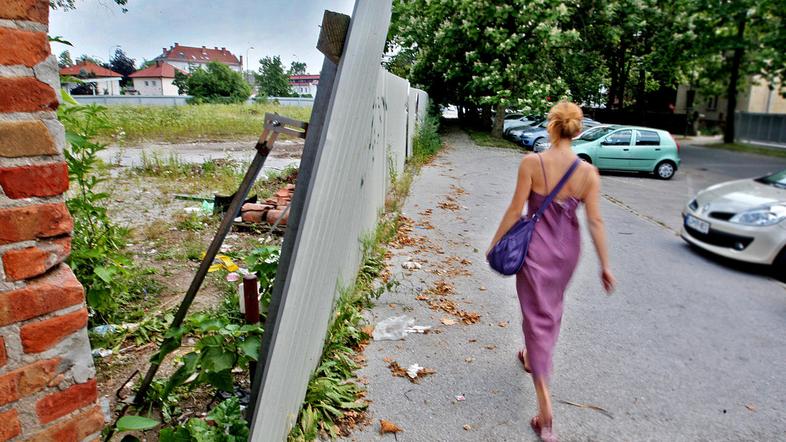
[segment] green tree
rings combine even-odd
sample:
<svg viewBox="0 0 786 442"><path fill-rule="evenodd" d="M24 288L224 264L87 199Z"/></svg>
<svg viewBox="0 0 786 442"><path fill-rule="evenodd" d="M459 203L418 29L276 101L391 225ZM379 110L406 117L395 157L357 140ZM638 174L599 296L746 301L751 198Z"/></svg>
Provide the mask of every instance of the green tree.
<svg viewBox="0 0 786 442"><path fill-rule="evenodd" d="M292 61L288 70L287 75L305 75L306 73L307 66L305 62Z"/></svg>
<svg viewBox="0 0 786 442"><path fill-rule="evenodd" d="M97 65L100 66L104 66L108 67L109 66L98 58L84 54L83 54L76 58L76 64L92 63Z"/></svg>
<svg viewBox="0 0 786 442"><path fill-rule="evenodd" d="M700 91L710 95L725 95L727 99L726 120L723 142L732 143L735 138L734 116L737 105L737 95L741 88L755 76L770 81L771 85L780 82L780 93L786 95L786 53L786 8L782 0L695 0L693 22L698 36L694 51L696 59L694 77Z"/></svg>
<svg viewBox="0 0 786 442"><path fill-rule="evenodd" d="M275 96L286 97L292 95L292 90L289 83L289 79L279 56L268 56L260 60L260 67L258 73L254 73L259 95L264 96Z"/></svg>
<svg viewBox="0 0 786 442"><path fill-rule="evenodd" d="M65 50L59 55L58 60L58 64L60 68L70 67L74 65L74 64L69 51Z"/></svg>
<svg viewBox="0 0 786 442"><path fill-rule="evenodd" d="M417 52L410 77L414 82L421 84L440 102L458 103L470 108L484 107L487 117L491 109L497 110L492 133L500 137L506 109L515 108L530 112L545 110L549 100L569 94L565 81L554 68L553 50L565 46L579 37L577 31L562 26L569 20L571 10L569 6L543 1L514 0L510 1L496 0L480 2L469 0L402 0L394 6L392 40L395 45Z"/></svg>
<svg viewBox="0 0 786 442"><path fill-rule="evenodd" d="M208 62L204 69L198 68L194 70L188 75L176 73L175 83L178 87L180 93L186 93L192 96L197 103L205 102L240 103L248 99L251 94L251 88L244 80L241 74L230 69L227 65L216 62Z"/></svg>
<svg viewBox="0 0 786 442"><path fill-rule="evenodd" d="M123 75L121 83L124 87L130 85L131 81L128 77L136 70L135 65L135 60L127 56L121 48L117 48L109 62L110 69Z"/></svg>

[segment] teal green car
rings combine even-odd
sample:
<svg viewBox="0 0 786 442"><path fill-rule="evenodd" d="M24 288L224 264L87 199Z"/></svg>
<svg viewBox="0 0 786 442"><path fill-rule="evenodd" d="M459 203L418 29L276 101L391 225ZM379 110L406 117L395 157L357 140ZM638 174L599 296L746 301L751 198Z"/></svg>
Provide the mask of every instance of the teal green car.
<svg viewBox="0 0 786 442"><path fill-rule="evenodd" d="M614 125L601 125L587 130L573 140L572 147L575 153L582 159L596 166L601 170L635 171L653 173L660 179L668 180L672 178L680 165L679 146L670 134L663 130L641 127Z"/></svg>

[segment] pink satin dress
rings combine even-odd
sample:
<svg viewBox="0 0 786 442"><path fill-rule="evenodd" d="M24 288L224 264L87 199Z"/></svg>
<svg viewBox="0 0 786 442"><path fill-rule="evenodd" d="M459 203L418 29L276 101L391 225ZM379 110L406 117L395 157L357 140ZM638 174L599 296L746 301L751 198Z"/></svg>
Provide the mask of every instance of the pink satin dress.
<svg viewBox="0 0 786 442"><path fill-rule="evenodd" d="M576 267L580 253L580 234L576 211L580 201L573 196L562 201L555 200L545 211L536 226L529 245L525 264L516 276L517 292L523 317L523 331L529 363L534 377L548 378L552 369L552 357L559 333L563 310L564 293ZM545 196L530 191L527 213L531 217L545 200ZM551 190L543 167L543 172L547 190Z"/></svg>

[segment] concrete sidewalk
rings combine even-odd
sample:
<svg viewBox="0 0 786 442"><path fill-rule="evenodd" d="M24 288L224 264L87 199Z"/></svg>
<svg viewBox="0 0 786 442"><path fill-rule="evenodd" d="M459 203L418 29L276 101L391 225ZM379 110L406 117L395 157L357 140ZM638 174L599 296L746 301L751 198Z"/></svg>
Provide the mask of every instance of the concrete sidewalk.
<svg viewBox="0 0 786 442"><path fill-rule="evenodd" d="M601 291L593 247L584 231L582 259L567 294L562 331L555 353L553 383L556 431L562 440L772 440L786 437L786 349L783 316L784 287L763 278L743 278L695 255L671 232L604 200L602 206L607 223L615 272L620 282L618 293L608 298ZM432 326L431 334L409 334L404 341L373 341L365 350L367 365L358 375L367 383L372 424L354 433L347 441L395 440L393 436L379 434L379 419L387 419L402 428L396 441L524 441L536 439L527 422L537 412L533 385L514 355L522 347L521 318L513 280L491 273L482 255L512 194L521 151L475 147L463 132L453 131L445 137L449 147L417 177L403 211L414 223L392 248L391 267L401 284L396 292L384 294L370 313L371 324L399 314L414 318L416 325ZM394 361L405 369L413 363L436 371L415 383L393 374L388 366ZM608 414L558 401L601 406ZM423 265L419 270L403 270L402 263L410 260Z"/></svg>

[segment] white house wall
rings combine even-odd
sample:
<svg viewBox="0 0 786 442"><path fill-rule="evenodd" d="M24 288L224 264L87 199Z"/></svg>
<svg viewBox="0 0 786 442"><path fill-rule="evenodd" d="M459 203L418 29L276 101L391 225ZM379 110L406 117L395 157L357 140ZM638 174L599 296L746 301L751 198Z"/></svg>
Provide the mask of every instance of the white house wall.
<svg viewBox="0 0 786 442"><path fill-rule="evenodd" d="M133 85L135 90L139 92L140 95L157 96L165 95L162 92L162 83L160 78L133 78Z"/></svg>

